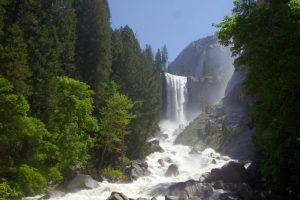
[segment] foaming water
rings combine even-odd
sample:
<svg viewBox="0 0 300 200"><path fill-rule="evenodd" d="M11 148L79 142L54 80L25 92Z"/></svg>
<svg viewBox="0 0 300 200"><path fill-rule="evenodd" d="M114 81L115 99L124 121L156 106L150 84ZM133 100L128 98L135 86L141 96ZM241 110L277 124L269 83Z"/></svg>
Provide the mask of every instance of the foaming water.
<svg viewBox="0 0 300 200"><path fill-rule="evenodd" d="M179 145L174 145L173 142L179 133L178 129L182 129L187 124L181 124L168 121L162 121L160 124L161 132L168 135L168 138L164 139L160 139L160 144L164 151L163 153L157 152L153 153L146 157L146 161L148 164L148 168L151 173L151 175L145 177L141 177L131 183L119 183L99 182L99 186L97 188L90 190L84 190L74 193L69 193L62 197L51 198L51 200L106 200L113 191L120 192L131 198L136 198L140 197L149 198L155 197L159 200L163 200L168 191L167 188L171 185L177 182L186 181L192 179L199 179L202 173L208 172L213 168L222 166L227 158L220 155L211 149L206 149L203 151L196 154L190 154L191 148L187 146ZM176 164L179 169L179 175L177 176L167 177L164 175L170 164ZM158 162L159 159L164 160L164 166L161 166ZM221 158L216 160L216 164L212 164L212 160L216 157ZM35 198L25 198L28 199L38 199L37 197Z"/></svg>

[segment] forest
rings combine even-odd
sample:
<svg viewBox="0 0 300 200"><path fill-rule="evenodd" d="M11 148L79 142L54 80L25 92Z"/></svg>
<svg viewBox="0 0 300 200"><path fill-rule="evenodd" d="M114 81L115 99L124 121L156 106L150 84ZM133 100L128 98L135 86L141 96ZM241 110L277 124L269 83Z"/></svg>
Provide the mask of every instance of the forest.
<svg viewBox="0 0 300 200"><path fill-rule="evenodd" d="M8 197L40 194L44 192L49 183L54 184L70 177L78 170L96 176L102 173L122 174L123 168L132 159L144 157L144 144L147 138L157 132L160 118L162 100L161 91L160 72L167 64L167 51L166 47L156 53L155 59L150 45L141 48L137 39L131 28L127 26L114 30L110 28L110 13L107 0L63 0L59 1L53 0L0 0L0 9L0 119L0 199Z"/></svg>
<svg viewBox="0 0 300 200"><path fill-rule="evenodd" d="M299 100L300 92L299 88L300 62L300 2L297 0L274 0L267 2L253 3L235 1L235 7L231 17L225 17L223 21L215 26L219 27L218 35L221 42L225 45L232 45L232 53L237 57L235 61L238 66L247 70L247 76L244 86L244 92L253 97L253 105L250 113L252 125L255 129L253 140L255 147L257 161L259 164L259 172L264 183L280 193L287 194L291 193L298 194L299 199L300 169L300 142L299 138L300 134L300 105Z"/></svg>

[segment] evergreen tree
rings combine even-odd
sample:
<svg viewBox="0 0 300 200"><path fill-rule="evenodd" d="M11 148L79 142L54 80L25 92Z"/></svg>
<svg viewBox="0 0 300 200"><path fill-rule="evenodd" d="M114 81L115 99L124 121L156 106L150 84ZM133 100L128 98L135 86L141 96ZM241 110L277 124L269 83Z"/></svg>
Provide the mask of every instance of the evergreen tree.
<svg viewBox="0 0 300 200"><path fill-rule="evenodd" d="M31 85L29 80L31 73L27 61L27 50L26 45L23 39L23 33L19 26L15 24L9 25L4 27L3 33L0 38L1 43L0 52L0 64L1 62L0 74L7 79L12 83L16 92L25 96L29 96L31 93Z"/></svg>
<svg viewBox="0 0 300 200"><path fill-rule="evenodd" d="M163 65L162 70L165 72L168 66L167 67L168 61L168 53L166 45L164 45L162 49L161 55L161 59L162 65L162 67Z"/></svg>
<svg viewBox="0 0 300 200"><path fill-rule="evenodd" d="M187 68L185 64L183 62L180 66L180 70L179 75L184 76L188 75L187 74Z"/></svg>
<svg viewBox="0 0 300 200"><path fill-rule="evenodd" d="M108 81L110 76L112 59L111 56L111 38L110 19L110 15L107 0L85 0L87 1L75 0L75 6L77 18L77 31L76 54L76 62L78 70L80 74L81 80L89 84L94 91L96 92L95 97L95 101L97 109L99 109L99 104L104 99L101 99L101 93L100 89L101 83Z"/></svg>
<svg viewBox="0 0 300 200"><path fill-rule="evenodd" d="M155 55L155 63L156 69L157 71L162 72L163 70L163 66L162 55L160 49L158 49L156 54Z"/></svg>
<svg viewBox="0 0 300 200"><path fill-rule="evenodd" d="M98 158L97 167L98 169L103 167L104 158L108 153L111 162L109 164L113 163L118 166L123 166L123 161L126 156L126 148L125 137L129 130L129 125L134 116L130 111L134 105L130 99L126 96L119 93L120 92L115 91L106 101L106 106L101 109L101 115L103 116L100 120L99 124L100 130L100 134L97 138L97 148L102 149L101 154Z"/></svg>
<svg viewBox="0 0 300 200"><path fill-rule="evenodd" d="M132 132L125 137L127 137L126 141L128 148L128 155L132 158L136 158L142 156L145 141L149 135L154 133L158 128L157 122L159 122L161 106L161 85L159 72L155 68L154 61L150 59L151 55L151 51L149 46L144 53L143 53L133 32L128 26L115 31L114 30L113 43L113 47L117 47L117 49L113 50L113 78L120 86L121 92L126 94L135 102L135 106L133 112L137 117L132 122Z"/></svg>

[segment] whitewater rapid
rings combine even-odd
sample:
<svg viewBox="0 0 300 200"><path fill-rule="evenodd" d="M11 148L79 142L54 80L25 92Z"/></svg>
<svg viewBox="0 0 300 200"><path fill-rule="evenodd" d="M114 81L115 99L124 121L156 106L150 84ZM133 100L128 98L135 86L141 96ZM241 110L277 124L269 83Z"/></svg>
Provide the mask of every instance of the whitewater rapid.
<svg viewBox="0 0 300 200"><path fill-rule="evenodd" d="M113 191L122 193L131 198L139 198L137 197L150 198L155 197L159 200L164 200L164 196L168 192L167 188L174 183L185 181L192 179L198 180L202 174L208 172L213 168L221 167L228 159L228 157L224 157L217 153L211 149L206 149L203 151L196 154L190 154L191 147L180 145L174 145L173 143L176 137L180 132L179 130L183 128L186 124L180 124L169 121L163 121L160 123L161 133L163 134L167 134L168 138L164 139L160 139L160 144L164 151L163 153L157 152L153 153L146 157L146 161L148 164L148 168L151 173L151 175L145 177L141 177L131 183L110 183L106 181L97 183L100 185L97 188L88 190L82 190L75 193L69 193L62 197L53 197L49 200L106 200ZM179 176L168 177L164 176L170 164L176 164L179 169ZM163 159L166 166L161 166L158 162L159 159ZM212 163L212 159L218 157L215 164ZM26 198L27 200L32 199L38 199L37 197L35 198ZM214 200L214 197L210 198Z"/></svg>

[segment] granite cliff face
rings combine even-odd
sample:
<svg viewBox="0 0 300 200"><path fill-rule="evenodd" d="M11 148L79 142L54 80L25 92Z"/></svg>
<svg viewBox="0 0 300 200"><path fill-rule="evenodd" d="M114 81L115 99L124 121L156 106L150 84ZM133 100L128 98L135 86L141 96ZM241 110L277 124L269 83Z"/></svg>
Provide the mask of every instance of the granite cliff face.
<svg viewBox="0 0 300 200"><path fill-rule="evenodd" d="M217 36L209 36L190 43L177 57L169 66L170 71L175 74L179 74L181 66L184 65L186 66L186 70L190 72L190 75L195 76L202 76L206 73L205 71L207 67L217 76L221 76L228 80L231 77L233 69L233 64L232 64L234 60L231 56L230 48L221 45L218 41Z"/></svg>
<svg viewBox="0 0 300 200"><path fill-rule="evenodd" d="M237 159L253 159L252 142L252 136L253 130L250 126L250 123L248 115L249 108L251 105L251 99L243 94L242 90L242 86L246 76L246 72L241 69L237 69L234 73L227 86L225 93L225 97L217 105L209 107L185 128L185 130L179 135L175 141L176 144L190 145L199 148L205 148L210 147L224 154Z"/></svg>

